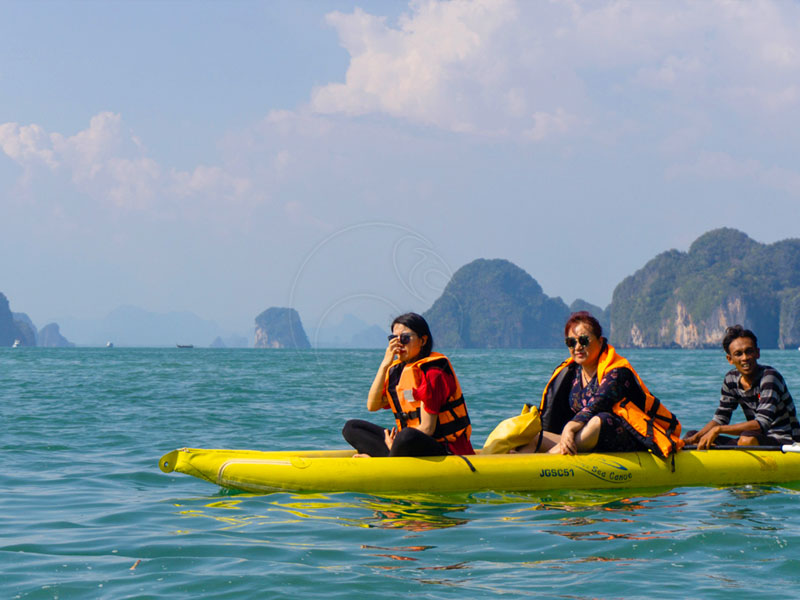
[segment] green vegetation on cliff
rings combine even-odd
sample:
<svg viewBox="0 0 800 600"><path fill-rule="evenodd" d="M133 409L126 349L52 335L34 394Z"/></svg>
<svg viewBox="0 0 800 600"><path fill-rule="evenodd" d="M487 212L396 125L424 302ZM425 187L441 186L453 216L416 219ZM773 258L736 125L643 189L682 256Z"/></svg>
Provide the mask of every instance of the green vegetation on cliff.
<svg viewBox="0 0 800 600"><path fill-rule="evenodd" d="M584 311L591 313L599 322L603 330L603 334L607 337L609 335L610 327L608 311L608 308L604 309L600 307L582 299L576 299L569 307L569 313Z"/></svg>
<svg viewBox="0 0 800 600"><path fill-rule="evenodd" d="M478 259L464 266L455 273L441 296L424 315L428 321L438 347L461 348L524 348L555 347L563 345L563 326L570 310L560 298L551 298L544 294L538 283L526 272L508 261L499 259Z"/></svg>
<svg viewBox="0 0 800 600"><path fill-rule="evenodd" d="M637 272L623 280L614 291L610 312L612 342L622 346L660 347L669 346L694 347L718 346L726 325L740 323L755 330L762 348L796 346L800 340L796 316L800 308L800 239L785 240L768 245L758 243L736 229L723 228L708 232L697 239L686 253L671 250L658 255Z"/></svg>

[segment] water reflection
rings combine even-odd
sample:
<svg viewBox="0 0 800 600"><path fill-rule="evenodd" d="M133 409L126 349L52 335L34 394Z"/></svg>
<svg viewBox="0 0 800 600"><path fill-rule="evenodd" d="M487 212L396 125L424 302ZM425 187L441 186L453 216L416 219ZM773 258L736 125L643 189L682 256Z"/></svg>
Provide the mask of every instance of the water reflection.
<svg viewBox="0 0 800 600"><path fill-rule="evenodd" d="M742 486L744 487L728 488L729 493L737 500L747 500L775 494L787 493L787 490L775 487L761 486Z"/></svg>
<svg viewBox="0 0 800 600"><path fill-rule="evenodd" d="M287 497L283 494L264 495L238 494L235 498L218 499L192 499L183 504L175 504L181 516L194 519L201 518L214 520L223 525L223 529L234 529L262 524L291 523L307 520L320 520L344 526L390 529L400 529L417 532L454 527L469 522L464 518L453 517L453 513L465 513L469 506L465 504L431 500L427 497L389 498L343 494L294 496ZM178 533L186 533L185 529Z"/></svg>
<svg viewBox="0 0 800 600"><path fill-rule="evenodd" d="M543 532L564 537L573 540L581 541L586 540L644 540L672 538L676 534L685 532L687 528L677 528L674 529L625 533L616 533L608 531L599 530L577 531L543 530Z"/></svg>
<svg viewBox="0 0 800 600"><path fill-rule="evenodd" d="M500 494L496 493L440 495L412 495L401 497L363 496L343 493L331 494L290 495L281 493L265 495L238 493L234 495L225 494L211 498L196 498L177 504L179 514L189 518L204 518L216 520L227 528L236 528L264 522L296 522L302 520L322 520L345 526L390 529L402 529L415 532L449 528L469 523L467 513L470 507L485 505L506 505L510 512L500 518L505 521L528 520L532 511L580 512L633 513L655 509L679 508L683 502L664 503L664 500L680 496L678 492L662 492L649 497L622 497L612 492L565 492L541 494ZM561 520L560 525L581 526L596 522L633 522L630 517L584 517Z"/></svg>
<svg viewBox="0 0 800 600"><path fill-rule="evenodd" d="M419 503L407 500L376 499L363 501L362 506L374 512L373 516L365 520L369 527L377 527L385 529L402 529L414 532L428 531L434 529L443 529L467 523L467 519L451 517L449 513L458 513L465 512L468 506L459 504L445 504L430 502Z"/></svg>
<svg viewBox="0 0 800 600"><path fill-rule="evenodd" d="M318 521L336 527L353 527L403 531L414 534L464 526L474 522L485 523L487 518L502 526L520 525L526 529L575 541L676 539L694 534L699 526L705 528L730 527L723 522L755 531L778 530L782 526L764 512L755 510L747 505L759 499L792 492L783 488L745 486L737 488L709 489L685 488L678 491L656 491L623 496L616 492L551 492L539 494L502 494L494 493L442 495L413 495L400 498L350 494L323 494L293 495L281 493L265 495L245 494L192 499L176 505L181 516L192 520L205 519L218 523L221 531ZM434 547L420 544L411 546L360 546L375 555L403 562L416 562L415 554ZM698 499L710 505L700 515L692 516L698 509ZM655 520L661 526L653 527Z"/></svg>

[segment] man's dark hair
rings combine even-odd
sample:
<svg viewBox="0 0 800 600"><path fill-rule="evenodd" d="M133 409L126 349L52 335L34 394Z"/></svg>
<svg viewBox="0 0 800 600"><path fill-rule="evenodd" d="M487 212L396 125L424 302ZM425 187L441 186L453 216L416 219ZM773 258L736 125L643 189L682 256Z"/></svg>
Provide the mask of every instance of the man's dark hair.
<svg viewBox="0 0 800 600"><path fill-rule="evenodd" d="M744 329L741 325L737 324L727 328L723 339L722 344L726 354L730 354L729 349L730 344L736 339L743 337L751 338L756 348L758 348L757 336L749 329Z"/></svg>

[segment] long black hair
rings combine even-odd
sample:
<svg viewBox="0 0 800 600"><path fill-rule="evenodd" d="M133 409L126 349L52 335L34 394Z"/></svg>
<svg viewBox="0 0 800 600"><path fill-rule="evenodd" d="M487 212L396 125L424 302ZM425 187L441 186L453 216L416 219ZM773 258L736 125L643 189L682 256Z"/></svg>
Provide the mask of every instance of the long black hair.
<svg viewBox="0 0 800 600"><path fill-rule="evenodd" d="M428 323L420 314L409 312L398 316L391 322L390 330L393 331L395 324L400 324L412 330L415 334L421 338L425 335L427 338L426 342L421 349L416 359L426 358L431 352L433 348L433 338Z"/></svg>

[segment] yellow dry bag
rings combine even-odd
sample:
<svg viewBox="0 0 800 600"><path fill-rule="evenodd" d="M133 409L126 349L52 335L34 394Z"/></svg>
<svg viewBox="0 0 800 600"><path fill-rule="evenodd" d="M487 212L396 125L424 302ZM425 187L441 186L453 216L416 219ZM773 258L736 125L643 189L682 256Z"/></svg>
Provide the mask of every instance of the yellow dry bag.
<svg viewBox="0 0 800 600"><path fill-rule="evenodd" d="M487 438L482 450L481 454L498 454L507 453L512 449L526 444L533 440L541 430L541 421L538 408L525 404L520 415L506 419L497 425Z"/></svg>

